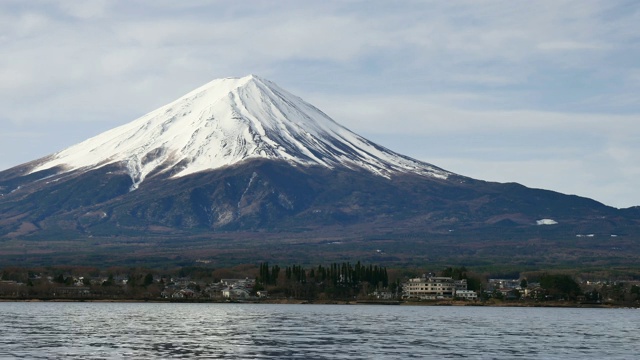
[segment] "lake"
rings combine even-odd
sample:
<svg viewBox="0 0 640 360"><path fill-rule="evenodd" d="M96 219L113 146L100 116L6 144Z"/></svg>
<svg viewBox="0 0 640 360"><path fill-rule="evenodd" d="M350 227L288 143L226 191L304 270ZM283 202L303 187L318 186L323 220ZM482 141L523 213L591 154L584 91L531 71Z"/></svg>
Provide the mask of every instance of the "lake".
<svg viewBox="0 0 640 360"><path fill-rule="evenodd" d="M258 359L418 359L466 358L475 359L583 359L588 358L627 359L640 357L640 309L601 309L421 306L228 304L120 303L0 302L0 358L53 359L144 359L149 358Z"/></svg>

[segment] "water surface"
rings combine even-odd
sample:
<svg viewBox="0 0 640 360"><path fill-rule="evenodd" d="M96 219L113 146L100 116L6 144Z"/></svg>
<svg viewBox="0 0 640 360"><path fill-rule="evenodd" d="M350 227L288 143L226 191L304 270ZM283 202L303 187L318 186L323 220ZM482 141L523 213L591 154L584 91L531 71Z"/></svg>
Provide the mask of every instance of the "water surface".
<svg viewBox="0 0 640 360"><path fill-rule="evenodd" d="M586 358L629 359L638 357L640 310L630 309L517 308L343 305L197 304L136 303L0 303L0 358L55 359L131 359L154 358L265 359L425 359L459 358L482 359L582 359Z"/></svg>

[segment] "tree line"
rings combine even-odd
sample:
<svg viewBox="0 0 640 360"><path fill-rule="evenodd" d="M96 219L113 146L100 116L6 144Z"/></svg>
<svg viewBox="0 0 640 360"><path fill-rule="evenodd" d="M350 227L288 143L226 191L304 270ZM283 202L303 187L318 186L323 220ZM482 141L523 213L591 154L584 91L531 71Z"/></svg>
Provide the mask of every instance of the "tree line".
<svg viewBox="0 0 640 360"><path fill-rule="evenodd" d="M273 293L282 293L286 296L303 297L348 298L376 290L384 290L389 288L389 277L386 267L371 264L365 265L359 261L354 264L347 262L330 264L326 266L320 265L313 267L306 268L301 265L294 265L286 266L283 271L279 265L270 266L268 262L261 263L259 267L259 274L256 279L256 290L269 290ZM394 283L394 289L397 289L398 283Z"/></svg>
<svg viewBox="0 0 640 360"><path fill-rule="evenodd" d="M89 267L60 267L34 268L6 267L0 271L0 298L53 298L63 296L72 297L76 294L83 297L118 299L160 298L162 292L168 289L179 290L183 288L192 290L202 298L211 298L215 295L212 284L219 283L221 279L255 279L255 285L250 295L266 290L270 298L287 298L329 300L369 299L375 292L400 298L402 294L402 282L417 275L421 269L388 269L383 266L358 262L354 263L346 262L312 266L294 265L280 266L267 263L238 265L233 267L193 266L165 269L131 268L124 267L101 269ZM445 268L435 273L458 280L466 279L468 290L476 290L480 299L496 298L505 300L520 299L528 292L527 298L539 300L563 300L593 303L615 303L640 304L640 278L629 278L619 281L614 280L593 282L587 282L565 273L550 273L541 271L510 274L510 278L519 278L520 287L507 294L489 288L489 278L502 278L502 274L476 273L463 266Z"/></svg>

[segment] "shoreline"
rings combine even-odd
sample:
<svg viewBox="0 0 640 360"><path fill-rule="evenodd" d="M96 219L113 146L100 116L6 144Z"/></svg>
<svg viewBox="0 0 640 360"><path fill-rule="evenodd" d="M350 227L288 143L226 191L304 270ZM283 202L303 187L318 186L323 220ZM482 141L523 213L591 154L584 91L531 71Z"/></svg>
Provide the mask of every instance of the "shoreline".
<svg viewBox="0 0 640 360"><path fill-rule="evenodd" d="M350 301L344 300L318 300L284 299L244 300L226 300L204 299L181 300L169 299L93 299L71 298L38 298L22 299L0 298L0 303L13 302L52 303L69 303L73 302L100 303L153 303L192 304L259 304L282 305L352 305L369 306L373 305L396 306L437 306L444 307L448 306L459 307L517 307L522 308L526 307L545 308L600 308L604 309L629 308L637 309L640 308L631 304L626 305L622 304L600 304L584 303L562 302L490 302L446 301L391 301L357 300Z"/></svg>

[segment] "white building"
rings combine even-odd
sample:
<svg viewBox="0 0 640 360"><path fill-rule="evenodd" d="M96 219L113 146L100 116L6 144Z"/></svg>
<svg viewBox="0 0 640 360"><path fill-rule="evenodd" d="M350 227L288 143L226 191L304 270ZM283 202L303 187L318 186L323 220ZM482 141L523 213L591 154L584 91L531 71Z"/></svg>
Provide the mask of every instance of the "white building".
<svg viewBox="0 0 640 360"><path fill-rule="evenodd" d="M423 277L410 279L403 284L403 298L429 300L452 298L456 296L467 298L477 298L477 294L473 291L467 290L467 284L466 279L458 280L454 280L450 277L423 276Z"/></svg>
<svg viewBox="0 0 640 360"><path fill-rule="evenodd" d="M230 287L223 290L222 289L222 294L224 298L233 299L246 299L250 297L249 291L243 288L236 288Z"/></svg>
<svg viewBox="0 0 640 360"><path fill-rule="evenodd" d="M472 290L457 290L455 294L456 297L468 300L476 300L477 298L478 297L476 292Z"/></svg>
<svg viewBox="0 0 640 360"><path fill-rule="evenodd" d="M455 280L454 283L456 291L463 290L467 290L467 281L466 279L463 279L459 280Z"/></svg>
<svg viewBox="0 0 640 360"><path fill-rule="evenodd" d="M434 299L451 298L454 296L456 289L455 281L450 277L423 277L417 278L413 278L403 284L403 297L406 298L429 299Z"/></svg>

